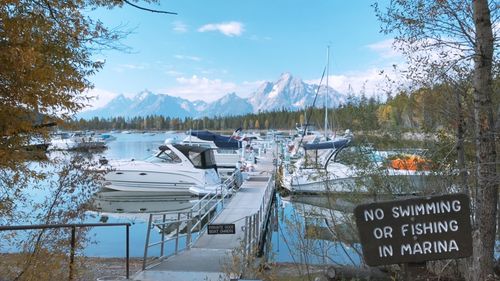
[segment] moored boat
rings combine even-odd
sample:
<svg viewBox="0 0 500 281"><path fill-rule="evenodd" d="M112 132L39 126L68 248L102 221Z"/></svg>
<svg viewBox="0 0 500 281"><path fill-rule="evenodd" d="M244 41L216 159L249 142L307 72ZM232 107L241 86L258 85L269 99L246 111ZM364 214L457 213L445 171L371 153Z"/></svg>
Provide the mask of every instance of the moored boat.
<svg viewBox="0 0 500 281"><path fill-rule="evenodd" d="M362 154L354 155L348 146L349 142L337 140L326 143L304 145L306 155L287 170L285 170L282 181L282 187L293 193L364 193L411 194L421 192L432 177L433 173L426 169L396 169L387 166L382 162L373 161L374 157L368 154Z"/></svg>
<svg viewBox="0 0 500 281"><path fill-rule="evenodd" d="M113 161L106 165L112 169L105 176L105 188L123 191L166 192L172 195L184 195L189 194L197 196L215 192L221 188L221 179L217 173L213 153L211 149L195 146L175 144L160 145L159 152L144 161Z"/></svg>

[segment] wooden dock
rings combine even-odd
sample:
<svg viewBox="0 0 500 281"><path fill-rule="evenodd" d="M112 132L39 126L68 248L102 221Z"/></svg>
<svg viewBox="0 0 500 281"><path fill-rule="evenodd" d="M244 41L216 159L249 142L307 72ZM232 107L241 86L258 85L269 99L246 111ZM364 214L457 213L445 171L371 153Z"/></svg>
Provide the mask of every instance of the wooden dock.
<svg viewBox="0 0 500 281"><path fill-rule="evenodd" d="M272 153L268 152L260 157L255 170L228 202L225 203L223 209L215 218L211 220L210 224L235 224L235 234L224 234L208 235L205 230L191 246L177 254L161 260L161 262L134 275L133 280L151 281L164 280L192 281L227 280L231 278L237 278L240 272L233 264L233 252L240 258L253 254L256 247L261 243L264 231L265 222L268 218L269 211L274 193L274 169Z"/></svg>

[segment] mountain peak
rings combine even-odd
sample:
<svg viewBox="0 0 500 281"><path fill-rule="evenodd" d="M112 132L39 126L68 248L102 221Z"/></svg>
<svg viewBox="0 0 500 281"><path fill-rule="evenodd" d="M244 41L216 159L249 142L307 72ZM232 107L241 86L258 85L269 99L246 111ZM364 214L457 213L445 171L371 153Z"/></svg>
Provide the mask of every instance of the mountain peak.
<svg viewBox="0 0 500 281"><path fill-rule="evenodd" d="M142 101L149 97L149 96L154 95L152 92L148 90L145 90L139 93L135 96L135 99L138 100Z"/></svg>
<svg viewBox="0 0 500 281"><path fill-rule="evenodd" d="M117 101L128 100L128 99L124 94L120 94L118 95L111 100Z"/></svg>
<svg viewBox="0 0 500 281"><path fill-rule="evenodd" d="M279 83L281 81L289 81L293 79L293 78L292 74L288 72L285 72L281 74L279 78L277 83Z"/></svg>
<svg viewBox="0 0 500 281"><path fill-rule="evenodd" d="M230 92L232 93L228 93L215 101L214 103L226 103L237 100L242 99L234 92Z"/></svg>

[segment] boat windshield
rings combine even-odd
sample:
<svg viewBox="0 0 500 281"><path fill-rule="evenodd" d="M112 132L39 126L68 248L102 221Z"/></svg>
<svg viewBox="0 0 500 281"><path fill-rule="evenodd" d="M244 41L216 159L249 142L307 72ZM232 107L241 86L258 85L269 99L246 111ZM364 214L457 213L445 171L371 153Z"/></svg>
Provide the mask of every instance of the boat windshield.
<svg viewBox="0 0 500 281"><path fill-rule="evenodd" d="M169 149L164 149L166 150L161 150L160 152L150 159L150 162L157 163L180 163L182 162L178 155L176 155L173 151Z"/></svg>

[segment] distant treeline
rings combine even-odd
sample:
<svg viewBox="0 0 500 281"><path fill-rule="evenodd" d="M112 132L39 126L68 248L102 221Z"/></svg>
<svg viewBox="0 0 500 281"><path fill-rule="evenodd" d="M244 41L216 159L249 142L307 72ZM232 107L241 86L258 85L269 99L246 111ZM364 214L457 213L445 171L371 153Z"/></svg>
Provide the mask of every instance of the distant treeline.
<svg viewBox="0 0 500 281"><path fill-rule="evenodd" d="M456 93L446 86L441 86L430 89L420 89L411 93L400 93L393 97L389 96L385 102L373 98L349 96L346 102L337 108L328 110L329 129L333 128L338 131L347 129L368 131L381 129L388 130L415 130L432 132L437 129L452 130L456 128L456 117L459 110L464 114L466 123L473 124L466 120L471 120L472 104L466 97L461 97L460 108L456 102ZM220 130L233 130L240 127L246 130L259 130L270 129L293 130L297 123L313 123L322 129L324 122L325 113L324 109L312 108L302 111L289 111L284 108L282 110L236 116L204 118L177 118L155 115L151 116L126 118L122 117L83 119L75 120L69 123L72 128L94 130L180 130L197 129Z"/></svg>

